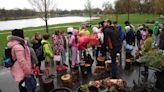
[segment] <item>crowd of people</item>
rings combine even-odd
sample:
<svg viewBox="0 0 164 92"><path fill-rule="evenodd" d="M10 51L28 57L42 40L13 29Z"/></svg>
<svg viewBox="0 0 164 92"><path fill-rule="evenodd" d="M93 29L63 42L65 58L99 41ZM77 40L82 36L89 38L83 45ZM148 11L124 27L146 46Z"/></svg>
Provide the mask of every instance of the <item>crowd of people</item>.
<svg viewBox="0 0 164 92"><path fill-rule="evenodd" d="M56 31L52 34L48 34L46 33L42 35L42 34L38 32L33 35L32 39L31 39L24 37L24 33L22 29L18 29L12 30L11 36L6 37L8 41L7 46L11 48L12 48L12 58L17 61L14 64L10 69L14 79L19 83L19 86L20 92L34 92L34 90L29 88L29 87L24 86L24 79L30 75L33 75L33 71L37 66L40 71L46 72L47 76L48 77L53 74L53 69L51 72L51 66L52 68L54 62L61 66L74 68L74 67L78 66L80 61L82 60L78 61L78 57L81 59L86 57L86 53L88 48L92 48L93 57L95 57L95 61L99 56L105 57L107 60L108 54L106 53L110 53L110 55L112 63L112 78L118 78L118 68L116 63L116 59L117 53L121 52L122 45L125 40L126 42L126 49L131 50L136 44L137 42L137 46L141 52L139 53L143 54L149 51L153 48L158 48L164 50L164 23L159 24L159 22L156 22L153 30L149 28L150 27L144 24L139 26L136 32L134 27L129 21L125 21L125 29L123 29L121 25L115 21L115 22L110 21L112 20L106 20L98 23L98 26L94 26L92 29L93 33L88 30L89 27L91 27L86 24L82 24L79 29L78 29L71 27L67 28L67 32L58 30ZM41 71L41 63L45 61L45 69ZM68 53L68 57L70 57L70 62L67 61L66 58L67 57L66 52ZM49 39L52 39L53 44L51 44ZM78 55L78 51L79 51L79 55Z"/></svg>

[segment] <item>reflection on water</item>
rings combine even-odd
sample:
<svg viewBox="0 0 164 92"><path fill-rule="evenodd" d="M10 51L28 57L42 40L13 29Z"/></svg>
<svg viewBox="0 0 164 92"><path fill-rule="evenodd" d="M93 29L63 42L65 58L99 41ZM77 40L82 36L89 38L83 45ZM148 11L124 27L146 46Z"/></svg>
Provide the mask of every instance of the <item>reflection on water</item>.
<svg viewBox="0 0 164 92"><path fill-rule="evenodd" d="M45 25L45 22L40 18L35 18L33 19L28 19L14 20L4 21L0 21L0 30L14 29L17 28L34 27L41 26ZM51 18L48 20L48 24L50 25L55 24L70 23L75 22L83 22L89 20L89 18L87 17L73 16L75 17L71 16L69 17L59 17ZM92 19L97 19L97 17L93 17Z"/></svg>

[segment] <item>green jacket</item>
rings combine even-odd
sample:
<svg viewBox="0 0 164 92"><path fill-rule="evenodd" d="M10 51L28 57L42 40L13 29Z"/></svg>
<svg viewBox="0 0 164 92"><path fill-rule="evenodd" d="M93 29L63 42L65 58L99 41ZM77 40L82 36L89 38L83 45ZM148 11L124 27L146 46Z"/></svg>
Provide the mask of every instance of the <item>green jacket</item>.
<svg viewBox="0 0 164 92"><path fill-rule="evenodd" d="M148 37L145 41L142 51L144 54L144 52L148 52L148 51L152 50L152 44L153 40L152 42L152 37Z"/></svg>
<svg viewBox="0 0 164 92"><path fill-rule="evenodd" d="M160 26L159 28L159 22L157 21L156 20L155 25L153 31L154 36L155 35L159 35L160 32L159 31Z"/></svg>
<svg viewBox="0 0 164 92"><path fill-rule="evenodd" d="M50 62L52 60L53 56L53 51L50 44L47 40L42 40L42 42L41 42L43 46L43 53L44 51L45 60L46 62Z"/></svg>

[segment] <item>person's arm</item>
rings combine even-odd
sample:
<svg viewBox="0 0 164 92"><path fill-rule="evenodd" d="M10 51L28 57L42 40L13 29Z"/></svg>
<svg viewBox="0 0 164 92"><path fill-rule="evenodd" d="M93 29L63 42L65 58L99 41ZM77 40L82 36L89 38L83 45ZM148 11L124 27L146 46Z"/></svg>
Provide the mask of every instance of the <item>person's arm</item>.
<svg viewBox="0 0 164 92"><path fill-rule="evenodd" d="M19 62L19 63L22 69L26 75L31 74L31 72L29 68L30 67L27 63L25 56L25 48L24 47L20 45L17 45L14 47L13 48L17 61L15 62Z"/></svg>
<svg viewBox="0 0 164 92"><path fill-rule="evenodd" d="M142 53L147 52L149 51L152 45L152 44L149 38L145 41L142 51Z"/></svg>
<svg viewBox="0 0 164 92"><path fill-rule="evenodd" d="M38 60L35 52L33 48L30 48L31 60L33 64L37 65L38 64Z"/></svg>
<svg viewBox="0 0 164 92"><path fill-rule="evenodd" d="M44 53L47 55L51 57L53 57L53 53L51 51L51 46L50 48L49 44L44 44L43 49L44 47Z"/></svg>

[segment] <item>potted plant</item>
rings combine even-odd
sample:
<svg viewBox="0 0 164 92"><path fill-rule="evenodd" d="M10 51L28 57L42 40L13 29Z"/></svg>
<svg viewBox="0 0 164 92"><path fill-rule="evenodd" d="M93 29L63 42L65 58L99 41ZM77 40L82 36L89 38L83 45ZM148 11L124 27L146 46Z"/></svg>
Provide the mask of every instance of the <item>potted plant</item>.
<svg viewBox="0 0 164 92"><path fill-rule="evenodd" d="M164 52L159 50L151 50L153 51L149 51L149 52L144 54L141 58L141 62L148 66L153 67L151 68L162 69L164 68Z"/></svg>
<svg viewBox="0 0 164 92"><path fill-rule="evenodd" d="M158 70L155 72L156 78L156 87L159 88L164 88L164 51L158 50L152 50L154 51L149 51L149 52L144 54L141 58L141 62L142 62L146 65L150 67L155 68L155 70Z"/></svg>

